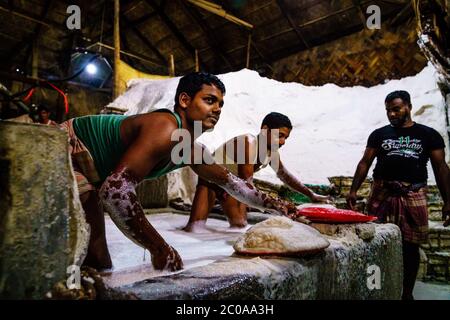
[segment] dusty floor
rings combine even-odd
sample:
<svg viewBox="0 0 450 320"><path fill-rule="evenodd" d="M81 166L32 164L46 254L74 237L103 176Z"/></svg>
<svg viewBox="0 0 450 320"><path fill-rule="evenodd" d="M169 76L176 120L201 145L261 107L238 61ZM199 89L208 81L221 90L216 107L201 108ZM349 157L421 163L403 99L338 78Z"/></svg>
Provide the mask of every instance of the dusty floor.
<svg viewBox="0 0 450 320"><path fill-rule="evenodd" d="M437 282L427 282L417 281L414 290L414 296L416 300L450 300L450 284L441 283Z"/></svg>

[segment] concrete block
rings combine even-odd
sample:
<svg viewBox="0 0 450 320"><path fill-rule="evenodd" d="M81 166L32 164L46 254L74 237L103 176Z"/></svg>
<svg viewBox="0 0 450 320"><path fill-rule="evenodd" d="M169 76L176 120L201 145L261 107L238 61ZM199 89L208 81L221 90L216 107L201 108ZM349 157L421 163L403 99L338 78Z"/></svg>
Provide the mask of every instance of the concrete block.
<svg viewBox="0 0 450 320"><path fill-rule="evenodd" d="M153 278L114 288L120 292L134 295L140 299L212 299L216 300L231 299L239 300L246 299L400 299L402 288L402 258L400 229L392 224L375 225L375 235L371 241L363 241L357 237L354 239L338 237L329 238L331 245L323 252L313 256L298 258L260 257L246 257L233 255L202 267L192 268L177 274ZM379 278L379 288L368 285L374 275Z"/></svg>
<svg viewBox="0 0 450 320"><path fill-rule="evenodd" d="M41 299L56 282L67 278L66 270L69 265L80 264L84 258L89 234L81 206L68 152L67 133L57 128L47 126L0 121L0 295L1 299Z"/></svg>

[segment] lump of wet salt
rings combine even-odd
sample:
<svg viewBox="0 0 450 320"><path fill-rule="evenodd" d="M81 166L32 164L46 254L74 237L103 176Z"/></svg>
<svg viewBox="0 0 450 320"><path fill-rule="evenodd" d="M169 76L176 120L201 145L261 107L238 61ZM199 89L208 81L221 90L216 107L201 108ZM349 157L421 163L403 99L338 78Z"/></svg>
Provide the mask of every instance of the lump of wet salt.
<svg viewBox="0 0 450 320"><path fill-rule="evenodd" d="M237 240L233 247L237 253L248 254L253 254L300 255L317 252L326 248L330 245L329 241L322 236L317 230L304 224L293 221L288 218L276 216L268 219L255 225Z"/></svg>

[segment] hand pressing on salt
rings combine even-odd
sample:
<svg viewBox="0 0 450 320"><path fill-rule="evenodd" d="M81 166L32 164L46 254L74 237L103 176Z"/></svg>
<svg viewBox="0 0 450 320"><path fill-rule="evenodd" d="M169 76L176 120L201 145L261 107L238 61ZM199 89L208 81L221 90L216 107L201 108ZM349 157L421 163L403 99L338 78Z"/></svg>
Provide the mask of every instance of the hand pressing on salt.
<svg viewBox="0 0 450 320"><path fill-rule="evenodd" d="M272 200L272 204L274 208L274 212L267 210L267 211L271 213L280 214L285 216L289 216L289 215L297 212L297 209L295 205L291 202L283 200L279 198L275 198Z"/></svg>
<svg viewBox="0 0 450 320"><path fill-rule="evenodd" d="M160 270L164 270L175 271L183 269L183 262L180 256L176 250L171 246L165 245L159 253L152 254L152 263L155 269Z"/></svg>

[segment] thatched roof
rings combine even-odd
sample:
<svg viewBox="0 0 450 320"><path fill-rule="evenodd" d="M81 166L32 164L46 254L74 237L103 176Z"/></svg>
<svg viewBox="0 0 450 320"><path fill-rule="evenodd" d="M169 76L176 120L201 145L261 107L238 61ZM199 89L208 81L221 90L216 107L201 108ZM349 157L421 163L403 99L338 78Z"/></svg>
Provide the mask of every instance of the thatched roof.
<svg viewBox="0 0 450 320"><path fill-rule="evenodd" d="M174 56L176 75L181 75L194 70L196 49L198 53L200 69L215 73L222 73L246 68L248 40L251 34L251 44L249 68L259 71L263 75L276 77L281 72L274 72L272 65L293 54L298 54L367 29L365 22L370 14L366 13L367 6L375 4L381 8L382 25L389 21L389 26L397 27L414 18L414 11L409 0L209 0L228 13L250 24L253 28L242 26L191 3L191 0L121 0L121 15L120 20L122 59L141 71L158 74L167 74L170 55ZM61 77L69 74L70 57L76 47L98 52L100 43L113 46L113 1L29 0L0 0L0 69L11 71L18 69L30 74L33 46L37 46L39 54L39 76L44 77ZM66 20L69 15L66 11L68 6L75 3L81 7L82 19L81 31L67 30ZM102 46L102 54L112 59L112 51Z"/></svg>

